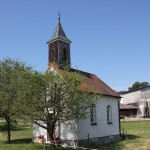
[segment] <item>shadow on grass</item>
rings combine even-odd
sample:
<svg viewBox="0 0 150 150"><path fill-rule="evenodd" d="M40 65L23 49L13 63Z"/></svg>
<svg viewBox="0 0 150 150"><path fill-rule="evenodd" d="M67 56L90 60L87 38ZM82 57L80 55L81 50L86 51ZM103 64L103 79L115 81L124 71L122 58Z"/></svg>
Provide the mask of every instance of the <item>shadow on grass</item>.
<svg viewBox="0 0 150 150"><path fill-rule="evenodd" d="M24 130L28 130L26 129L30 126L28 125L23 125L19 127L16 125L11 125L11 131ZM1 124L3 123L0 123L0 132L7 132L7 125L5 123Z"/></svg>
<svg viewBox="0 0 150 150"><path fill-rule="evenodd" d="M10 144L30 144L32 143L32 139L30 138L25 138L23 139L19 139L11 140L11 143ZM9 143L6 142L8 141L1 141L1 143L5 144L9 144Z"/></svg>
<svg viewBox="0 0 150 150"><path fill-rule="evenodd" d="M124 134L122 135L121 136L122 140L132 140L140 138L140 136L128 134Z"/></svg>
<svg viewBox="0 0 150 150"><path fill-rule="evenodd" d="M16 139L11 141L12 144L27 144L32 143L32 139L30 138L26 138L22 139Z"/></svg>

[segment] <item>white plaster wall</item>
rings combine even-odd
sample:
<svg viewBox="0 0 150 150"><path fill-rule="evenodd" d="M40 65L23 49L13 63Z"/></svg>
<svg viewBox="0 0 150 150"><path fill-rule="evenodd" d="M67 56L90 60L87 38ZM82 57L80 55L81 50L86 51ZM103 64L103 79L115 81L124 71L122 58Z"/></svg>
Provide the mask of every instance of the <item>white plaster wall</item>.
<svg viewBox="0 0 150 150"><path fill-rule="evenodd" d="M39 135L43 135L46 140L47 140L47 130L45 130L45 129L41 127L36 124L33 124L33 138L34 142L38 142L38 137ZM43 122L42 121L38 121L41 122L39 123L43 125Z"/></svg>
<svg viewBox="0 0 150 150"><path fill-rule="evenodd" d="M146 87L148 88L141 89L141 99L150 99L150 87Z"/></svg>
<svg viewBox="0 0 150 150"><path fill-rule="evenodd" d="M106 97L101 97L98 101L96 105L96 113L97 125L91 125L90 118L83 120L78 121L78 138L79 140L83 139L87 139L89 133L89 138L101 137L106 136L112 135L116 135L120 133L119 128L119 114L118 103L119 99L105 96ZM110 105L112 109L112 124L107 124L107 105Z"/></svg>
<svg viewBox="0 0 150 150"><path fill-rule="evenodd" d="M124 105L124 101L123 96L120 101L120 103L123 103Z"/></svg>
<svg viewBox="0 0 150 150"><path fill-rule="evenodd" d="M55 136L59 136L61 139L66 140L76 140L77 138L77 125L76 121L68 121L66 122L61 124L54 129L56 129L55 132ZM38 142L38 137L39 135L43 135L45 140L46 140L46 143L50 143L50 141L48 141L47 136L47 130L35 124L33 124L33 134L34 142ZM43 125L43 123L41 120L40 123L41 124Z"/></svg>
<svg viewBox="0 0 150 150"><path fill-rule="evenodd" d="M63 122L60 126L60 138L64 140L76 140L77 138L77 125L76 121L72 120L74 121L68 121L64 123Z"/></svg>
<svg viewBox="0 0 150 150"><path fill-rule="evenodd" d="M119 134L119 122L118 103L119 99L105 96L106 97L101 97L100 100L97 101L96 108L96 115L97 125L91 125L90 118L83 120L79 120L78 122L74 121L68 121L64 123L60 124L61 125L57 128L56 133L57 136L61 136L59 137L64 140L68 140L87 139L89 133L89 138L100 137ZM47 131L39 126L34 124L33 128L33 135L35 138L37 143L38 139L38 135L44 135L44 137L46 140L47 143ZM112 120L113 124L107 124L107 105L110 105L112 110Z"/></svg>

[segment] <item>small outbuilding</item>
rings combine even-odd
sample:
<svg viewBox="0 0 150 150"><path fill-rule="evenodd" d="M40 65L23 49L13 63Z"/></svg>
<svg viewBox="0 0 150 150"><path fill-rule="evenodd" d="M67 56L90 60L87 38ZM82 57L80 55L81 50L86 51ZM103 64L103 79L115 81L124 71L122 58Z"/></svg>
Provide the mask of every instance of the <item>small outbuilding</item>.
<svg viewBox="0 0 150 150"><path fill-rule="evenodd" d="M132 117L133 118L137 116L138 109L139 108L131 105L128 105L120 103L120 119L128 118Z"/></svg>

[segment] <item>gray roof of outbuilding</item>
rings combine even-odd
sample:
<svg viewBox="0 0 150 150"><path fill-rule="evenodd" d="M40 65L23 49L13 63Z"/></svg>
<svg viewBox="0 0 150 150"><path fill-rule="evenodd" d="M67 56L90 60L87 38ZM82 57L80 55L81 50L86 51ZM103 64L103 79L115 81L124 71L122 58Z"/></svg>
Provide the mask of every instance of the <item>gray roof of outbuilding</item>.
<svg viewBox="0 0 150 150"><path fill-rule="evenodd" d="M71 42L67 37L64 31L60 22L60 18L59 17L59 22L54 31L52 36L48 41L47 43L50 43L56 40L62 40L66 42L71 43Z"/></svg>
<svg viewBox="0 0 150 150"><path fill-rule="evenodd" d="M131 105L128 105L120 103L120 108L121 110L132 109L137 109L139 108Z"/></svg>

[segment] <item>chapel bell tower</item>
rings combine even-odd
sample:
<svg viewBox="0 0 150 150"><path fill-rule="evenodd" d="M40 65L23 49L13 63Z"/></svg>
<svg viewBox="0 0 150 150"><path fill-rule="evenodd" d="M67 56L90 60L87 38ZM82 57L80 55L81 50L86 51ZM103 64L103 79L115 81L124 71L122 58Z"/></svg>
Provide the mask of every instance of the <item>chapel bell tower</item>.
<svg viewBox="0 0 150 150"><path fill-rule="evenodd" d="M60 16L58 19L58 24L55 29L55 31L54 31L52 36L48 42L47 41L48 47L48 65L49 67L50 63L55 63L61 68L66 65L68 65L70 68L70 45L71 41L69 40L65 34L65 33L60 22Z"/></svg>

